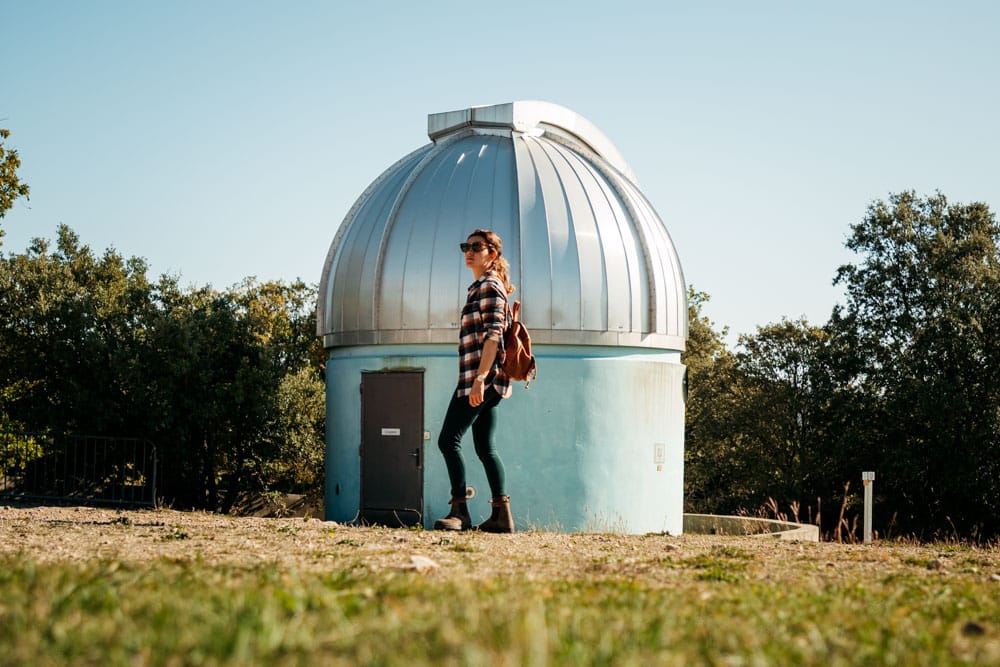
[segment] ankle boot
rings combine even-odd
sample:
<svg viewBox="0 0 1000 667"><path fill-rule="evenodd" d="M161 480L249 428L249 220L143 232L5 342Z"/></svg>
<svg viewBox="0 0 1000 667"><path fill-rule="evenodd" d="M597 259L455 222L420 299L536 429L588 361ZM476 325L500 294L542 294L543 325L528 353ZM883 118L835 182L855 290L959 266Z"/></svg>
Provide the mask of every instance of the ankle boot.
<svg viewBox="0 0 1000 667"><path fill-rule="evenodd" d="M448 515L444 518L437 520L433 527L438 530L450 530L454 531L469 530L471 527L471 518L468 511L466 499L452 498L450 501L451 509Z"/></svg>
<svg viewBox="0 0 1000 667"><path fill-rule="evenodd" d="M514 522L510 508L510 500L509 496L501 496L492 499L491 503L492 507L492 512L490 518L478 526L477 529L484 532L495 533L510 533L514 532Z"/></svg>

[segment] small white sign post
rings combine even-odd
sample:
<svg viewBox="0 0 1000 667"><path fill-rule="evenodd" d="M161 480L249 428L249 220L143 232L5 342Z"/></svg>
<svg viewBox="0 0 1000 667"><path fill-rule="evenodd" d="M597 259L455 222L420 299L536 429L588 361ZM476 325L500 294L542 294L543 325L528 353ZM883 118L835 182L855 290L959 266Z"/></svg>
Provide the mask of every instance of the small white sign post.
<svg viewBox="0 0 1000 667"><path fill-rule="evenodd" d="M872 544L872 515L873 493L873 484L875 476L874 471L866 471L862 473L864 489L864 507L863 538L864 544Z"/></svg>

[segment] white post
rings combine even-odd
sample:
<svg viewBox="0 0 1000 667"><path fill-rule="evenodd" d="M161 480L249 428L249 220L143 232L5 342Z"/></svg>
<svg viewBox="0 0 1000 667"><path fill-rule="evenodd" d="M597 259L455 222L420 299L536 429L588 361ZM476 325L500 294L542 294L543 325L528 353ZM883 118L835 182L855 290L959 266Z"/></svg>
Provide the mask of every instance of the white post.
<svg viewBox="0 0 1000 667"><path fill-rule="evenodd" d="M872 540L872 514L873 492L873 484L875 476L874 471L866 471L862 473L864 489L864 507L863 538L864 544L871 544Z"/></svg>

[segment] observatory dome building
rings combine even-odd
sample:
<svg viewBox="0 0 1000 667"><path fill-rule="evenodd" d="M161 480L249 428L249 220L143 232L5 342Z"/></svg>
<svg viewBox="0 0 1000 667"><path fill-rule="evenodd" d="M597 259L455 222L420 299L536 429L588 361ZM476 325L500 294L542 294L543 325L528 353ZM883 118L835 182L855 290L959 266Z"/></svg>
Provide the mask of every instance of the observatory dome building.
<svg viewBox="0 0 1000 667"><path fill-rule="evenodd" d="M459 314L472 278L457 247L476 228L489 228L501 236L522 318L531 333L540 375L526 391L519 382L512 397L502 402L495 444L507 468L507 483L518 528L682 533L685 370L680 360L687 336L687 291L677 253L665 227L617 149L593 124L567 108L530 100L429 115L429 143L395 162L364 191L340 225L327 256L319 286L317 331L329 353L327 371L326 519L430 526L448 512L449 484L444 462L436 446L438 432L457 379ZM473 519L489 514L488 487L468 437L465 446L470 492L488 490L469 501Z"/></svg>

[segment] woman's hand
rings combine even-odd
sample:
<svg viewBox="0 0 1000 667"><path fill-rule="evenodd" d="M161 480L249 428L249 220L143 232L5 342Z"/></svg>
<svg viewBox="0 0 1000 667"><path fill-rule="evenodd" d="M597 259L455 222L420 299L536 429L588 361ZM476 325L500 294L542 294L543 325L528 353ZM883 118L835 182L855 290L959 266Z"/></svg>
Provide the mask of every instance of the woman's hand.
<svg viewBox="0 0 1000 667"><path fill-rule="evenodd" d="M474 380L469 397L469 402L471 406L476 407L484 401L484 395L485 391L484 382L478 378Z"/></svg>

